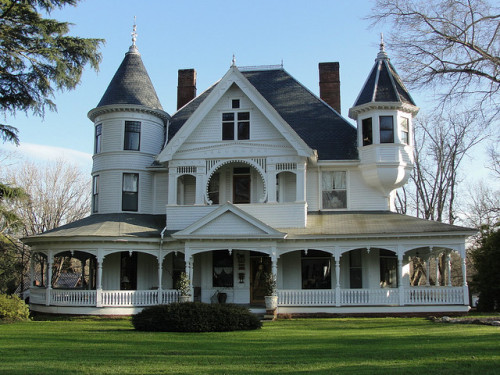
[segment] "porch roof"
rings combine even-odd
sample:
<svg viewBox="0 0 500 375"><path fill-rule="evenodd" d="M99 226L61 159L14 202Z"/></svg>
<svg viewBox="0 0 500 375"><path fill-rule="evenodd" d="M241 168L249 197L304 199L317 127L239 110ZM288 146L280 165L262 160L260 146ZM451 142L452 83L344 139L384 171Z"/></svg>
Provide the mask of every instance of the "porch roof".
<svg viewBox="0 0 500 375"><path fill-rule="evenodd" d="M430 235L443 234L449 234L470 236L476 232L474 229L423 219L387 211L351 211L349 212L335 211L329 212L309 212L307 218L307 228L286 228L280 230L287 233L289 239L312 236L335 237L349 236L384 235L410 236L432 234Z"/></svg>
<svg viewBox="0 0 500 375"><path fill-rule="evenodd" d="M148 238L159 238L162 231L166 224L166 215L160 215L137 214L123 213L114 213L112 214L95 214L38 235L27 237L22 240L26 243L35 242L39 239L72 238L77 237L125 237Z"/></svg>

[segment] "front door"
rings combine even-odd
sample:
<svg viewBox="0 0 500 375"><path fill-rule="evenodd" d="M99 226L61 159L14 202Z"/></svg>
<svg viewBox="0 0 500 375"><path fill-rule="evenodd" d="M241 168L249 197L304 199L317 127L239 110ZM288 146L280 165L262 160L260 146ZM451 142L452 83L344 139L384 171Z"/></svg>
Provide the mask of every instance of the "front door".
<svg viewBox="0 0 500 375"><path fill-rule="evenodd" d="M271 274L271 260L269 256L263 255L251 255L250 258L250 304L261 304L265 303L265 283L266 275Z"/></svg>

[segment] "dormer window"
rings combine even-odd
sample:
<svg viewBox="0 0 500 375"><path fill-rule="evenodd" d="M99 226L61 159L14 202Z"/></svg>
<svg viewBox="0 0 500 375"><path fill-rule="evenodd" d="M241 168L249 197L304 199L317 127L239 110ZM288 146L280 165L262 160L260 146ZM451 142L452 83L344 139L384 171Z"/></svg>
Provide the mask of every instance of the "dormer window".
<svg viewBox="0 0 500 375"><path fill-rule="evenodd" d="M380 116L379 118L380 132L380 143L394 143L394 129L393 116Z"/></svg>
<svg viewBox="0 0 500 375"><path fill-rule="evenodd" d="M363 119L362 122L362 132L363 146L371 145L373 142L372 122L372 118L370 116L369 118Z"/></svg>
<svg viewBox="0 0 500 375"><path fill-rule="evenodd" d="M140 147L141 122L137 121L125 121L124 149L125 150L130 150L139 151Z"/></svg>
<svg viewBox="0 0 500 375"><path fill-rule="evenodd" d="M409 145L409 119L404 117L400 119L400 139L401 143Z"/></svg>
<svg viewBox="0 0 500 375"><path fill-rule="evenodd" d="M98 124L95 128L95 152L96 154L101 152L101 146L102 128L102 124Z"/></svg>
<svg viewBox="0 0 500 375"><path fill-rule="evenodd" d="M248 140L250 133L250 116L249 112L227 112L222 114L222 140Z"/></svg>

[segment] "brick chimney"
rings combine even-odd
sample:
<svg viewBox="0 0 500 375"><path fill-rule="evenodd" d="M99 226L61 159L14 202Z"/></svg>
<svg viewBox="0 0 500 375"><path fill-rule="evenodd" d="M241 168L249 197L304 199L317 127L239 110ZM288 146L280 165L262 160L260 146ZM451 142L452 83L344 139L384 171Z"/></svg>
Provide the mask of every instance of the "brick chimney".
<svg viewBox="0 0 500 375"><path fill-rule="evenodd" d="M341 112L340 89L340 85L339 62L326 62L324 63L319 63L319 78L320 98L328 104L340 114Z"/></svg>
<svg viewBox="0 0 500 375"><path fill-rule="evenodd" d="M177 103L177 109L179 109L196 97L196 71L193 69L179 69L178 72L178 80Z"/></svg>

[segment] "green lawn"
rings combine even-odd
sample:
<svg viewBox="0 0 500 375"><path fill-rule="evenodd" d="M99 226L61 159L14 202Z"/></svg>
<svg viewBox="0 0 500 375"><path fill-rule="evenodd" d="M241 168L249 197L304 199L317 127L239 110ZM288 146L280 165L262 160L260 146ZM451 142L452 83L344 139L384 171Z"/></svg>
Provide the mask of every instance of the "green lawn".
<svg viewBox="0 0 500 375"><path fill-rule="evenodd" d="M166 373L189 374L273 374L278 373L313 374L500 374L500 327L436 323L420 318L365 318L284 320L265 323L261 330L244 332L212 333L147 333L134 331L129 318L119 319L75 318L65 321L36 321L12 324L0 324L0 374L162 374Z"/></svg>

